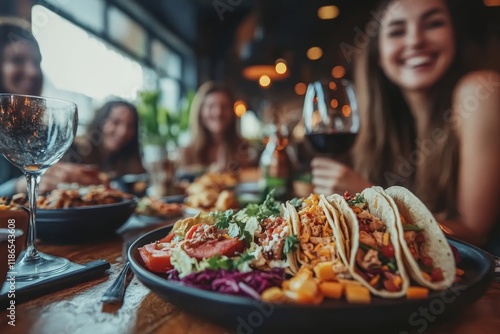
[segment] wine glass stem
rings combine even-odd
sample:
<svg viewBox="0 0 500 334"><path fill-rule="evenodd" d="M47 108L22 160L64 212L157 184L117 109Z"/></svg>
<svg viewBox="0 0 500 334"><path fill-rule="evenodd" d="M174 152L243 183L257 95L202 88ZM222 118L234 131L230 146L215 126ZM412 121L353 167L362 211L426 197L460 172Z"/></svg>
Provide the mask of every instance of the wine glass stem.
<svg viewBox="0 0 500 334"><path fill-rule="evenodd" d="M36 259L39 255L37 250L35 246L36 230L36 213L38 193L38 188L42 173L39 171L34 172L27 172L26 177L28 188L29 212L30 217L29 224L29 231L27 243L27 247L26 254L24 258L26 260L32 260Z"/></svg>

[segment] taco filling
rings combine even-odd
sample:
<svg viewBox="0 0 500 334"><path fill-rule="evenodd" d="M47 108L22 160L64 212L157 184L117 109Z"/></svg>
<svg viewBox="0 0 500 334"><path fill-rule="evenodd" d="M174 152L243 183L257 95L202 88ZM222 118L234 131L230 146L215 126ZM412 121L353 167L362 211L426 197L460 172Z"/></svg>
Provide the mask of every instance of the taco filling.
<svg viewBox="0 0 500 334"><path fill-rule="evenodd" d="M305 199L300 210L298 211L299 223L298 225L299 229L298 234L300 246L299 259L301 263L312 267L321 262L332 261L333 263L340 262L340 258L336 248L333 231L326 217L324 210L319 204L320 197L316 194L312 194Z"/></svg>
<svg viewBox="0 0 500 334"><path fill-rule="evenodd" d="M413 258L418 264L423 276L427 281L434 282L439 282L444 280L444 276L441 268L434 267L433 260L426 252L426 246L425 248L426 241L423 233L424 229L412 223L407 222L402 215L400 215L402 223L404 239Z"/></svg>
<svg viewBox="0 0 500 334"><path fill-rule="evenodd" d="M399 271L395 254L395 249L391 242L390 233L387 229L383 221L371 214L367 209L367 205L364 197L359 194L351 196L347 192L343 195L348 204L355 214L357 218L359 233L359 246L355 258L356 262L355 271L358 274L375 289L380 290L384 289L391 292L401 291L403 282Z"/></svg>
<svg viewBox="0 0 500 334"><path fill-rule="evenodd" d="M262 247L262 252L264 257L267 261L280 260L285 258L284 250L285 240L291 233L290 227L286 219L280 216L276 217L271 215L271 217L265 218L260 225L262 230L256 232L255 236L256 238L256 243Z"/></svg>

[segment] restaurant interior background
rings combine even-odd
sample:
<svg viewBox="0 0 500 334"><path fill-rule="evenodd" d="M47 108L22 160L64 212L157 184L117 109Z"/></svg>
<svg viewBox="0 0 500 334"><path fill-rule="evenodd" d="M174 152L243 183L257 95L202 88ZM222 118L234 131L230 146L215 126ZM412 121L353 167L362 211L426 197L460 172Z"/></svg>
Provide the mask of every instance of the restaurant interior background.
<svg viewBox="0 0 500 334"><path fill-rule="evenodd" d="M80 118L80 133L92 118L95 108L112 95L135 101L142 90L160 90L160 104L174 115L185 109L192 94L202 82L212 79L224 81L234 89L239 105L234 109L241 119L242 135L250 140L262 137L262 122L267 123L266 112L278 111L287 116L287 121L292 127L299 121L306 84L314 80L349 77L356 46L363 45L366 21L378 18L371 11L372 1L355 0L147 0L2 0L0 15L20 16L31 21L34 34L39 42L43 57L42 64L45 80L43 95L68 99L78 103ZM500 0L457 0L457 6L463 7L464 21L471 33L482 35L484 27L491 31L498 41L500 37ZM487 17L486 25L477 25L481 9ZM186 132L180 139L181 144L190 138ZM279 70L275 66L279 61L287 65Z"/></svg>

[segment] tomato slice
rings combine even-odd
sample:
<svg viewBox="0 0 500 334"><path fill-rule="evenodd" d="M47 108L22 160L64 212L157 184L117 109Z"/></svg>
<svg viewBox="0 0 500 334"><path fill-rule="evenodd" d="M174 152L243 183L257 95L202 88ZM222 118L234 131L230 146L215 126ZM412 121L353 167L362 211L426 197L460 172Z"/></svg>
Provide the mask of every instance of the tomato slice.
<svg viewBox="0 0 500 334"><path fill-rule="evenodd" d="M381 248L381 252L386 258L390 259L394 257L395 255L395 250L393 245L391 244L384 246Z"/></svg>
<svg viewBox="0 0 500 334"><path fill-rule="evenodd" d="M187 239L191 239L194 234L196 231L201 225L201 223L199 223L194 225L189 229L189 231L187 233L185 238Z"/></svg>
<svg viewBox="0 0 500 334"><path fill-rule="evenodd" d="M170 247L166 247L162 249L157 249L156 243L152 243L143 246L138 249L142 259L148 269L154 272L162 273L166 273L166 271L173 268L170 260L171 258L171 252Z"/></svg>
<svg viewBox="0 0 500 334"><path fill-rule="evenodd" d="M160 243L167 243L171 242L174 237L175 237L175 233L170 233L172 234L169 234L163 238L158 241Z"/></svg>
<svg viewBox="0 0 500 334"><path fill-rule="evenodd" d="M233 239L215 240L209 241L194 248L185 248L184 251L191 257L201 260L205 258L210 258L218 254L223 255L230 257L235 255L237 253L242 253L245 246L244 241L236 238L231 238Z"/></svg>

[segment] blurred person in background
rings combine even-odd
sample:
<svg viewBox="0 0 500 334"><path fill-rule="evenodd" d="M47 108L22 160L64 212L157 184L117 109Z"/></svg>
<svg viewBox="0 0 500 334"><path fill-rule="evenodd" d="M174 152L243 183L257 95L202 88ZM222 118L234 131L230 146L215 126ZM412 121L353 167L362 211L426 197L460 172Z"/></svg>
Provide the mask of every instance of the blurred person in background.
<svg viewBox="0 0 500 334"><path fill-rule="evenodd" d="M316 158L311 163L315 192L327 194L348 192L355 193L375 184L382 186L401 185L411 190L424 202L442 224L448 227L454 236L483 247L500 256L500 172L500 75L496 70L475 68L476 63L467 59L470 42L465 40L454 7L446 0L390 1L381 2L376 12L383 14L378 27L378 31L362 49L356 65L355 81L361 120L361 126L352 154L354 163L352 168L332 159Z"/></svg>
<svg viewBox="0 0 500 334"><path fill-rule="evenodd" d="M234 111L234 100L232 92L224 84L210 81L199 87L193 100L190 112L190 123L191 143L181 151L180 160L180 168L186 172L217 171L236 172L241 168L256 166L256 161L252 157L250 146L238 133L237 124L237 117Z"/></svg>
<svg viewBox="0 0 500 334"><path fill-rule="evenodd" d="M13 17L0 17L0 93L5 93L40 96L43 84L43 76L40 65L42 58L38 44L31 32L29 23L19 18ZM84 184L94 184L100 182L96 172L85 166L77 166L72 164L58 163L47 170L41 179L39 190L41 194L53 190L61 182L72 182L77 181ZM9 196L26 191L26 180L20 169L11 164L4 156L0 154L0 196Z"/></svg>
<svg viewBox="0 0 500 334"><path fill-rule="evenodd" d="M85 135L77 139L64 158L66 161L93 166L101 173L105 173L110 178L119 177L128 174L142 174L146 173L141 157L139 141L139 121L138 112L135 106L130 102L120 99L113 99L105 103L97 110L94 118L88 127Z"/></svg>

